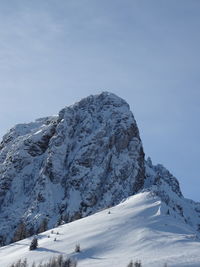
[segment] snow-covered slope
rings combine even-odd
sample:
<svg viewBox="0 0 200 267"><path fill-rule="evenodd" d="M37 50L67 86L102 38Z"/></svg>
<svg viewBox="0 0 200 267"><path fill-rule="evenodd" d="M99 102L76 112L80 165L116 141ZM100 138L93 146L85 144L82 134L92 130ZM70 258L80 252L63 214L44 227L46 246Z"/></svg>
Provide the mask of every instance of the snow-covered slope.
<svg viewBox="0 0 200 267"><path fill-rule="evenodd" d="M102 211L82 219L60 226L54 230L53 235L50 230L39 235L39 249L29 252L30 238L14 243L0 249L1 266L5 267L21 258L27 258L29 263L35 262L38 263L47 261L50 257L60 254L78 259L78 267L86 267L90 266L101 267L109 267L113 266L122 267L126 267L131 260L141 260L144 267L152 266L155 267L163 267L165 262L170 267L184 267L200 266L200 244L199 239L195 231L188 225L180 221L172 214L168 215L168 207L159 197L154 195L150 192L142 192L133 196L116 206ZM81 253L74 253L74 247L79 242L81 249ZM56 236L57 241L53 241ZM59 235L55 234L59 231Z"/></svg>

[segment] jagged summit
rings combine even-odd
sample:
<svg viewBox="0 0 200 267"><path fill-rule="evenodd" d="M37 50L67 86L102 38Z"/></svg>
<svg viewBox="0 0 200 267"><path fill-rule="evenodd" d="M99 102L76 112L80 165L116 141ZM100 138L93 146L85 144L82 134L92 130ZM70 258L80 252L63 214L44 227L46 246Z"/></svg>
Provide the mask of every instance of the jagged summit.
<svg viewBox="0 0 200 267"><path fill-rule="evenodd" d="M69 222L87 216L107 207L116 205L128 197L142 191L149 191L161 199L169 208L169 212L179 220L192 226L196 231L200 224L200 204L184 199L181 192L177 179L161 165L154 166L149 158L145 162L143 148L136 122L128 104L121 98L111 93L105 92L98 95L92 95L72 105L61 110L58 115L39 119L34 122L16 125L4 136L0 146L0 241L2 245L18 240L53 227L62 221Z"/></svg>
<svg viewBox="0 0 200 267"><path fill-rule="evenodd" d="M93 104L97 103L98 105L101 101L103 105L113 106L118 107L123 106L127 106L129 109L129 106L127 102L125 100L113 93L105 91L104 91L99 94L89 96L84 98L73 105L72 106L72 107L77 105L78 106L85 106L85 105L90 103Z"/></svg>

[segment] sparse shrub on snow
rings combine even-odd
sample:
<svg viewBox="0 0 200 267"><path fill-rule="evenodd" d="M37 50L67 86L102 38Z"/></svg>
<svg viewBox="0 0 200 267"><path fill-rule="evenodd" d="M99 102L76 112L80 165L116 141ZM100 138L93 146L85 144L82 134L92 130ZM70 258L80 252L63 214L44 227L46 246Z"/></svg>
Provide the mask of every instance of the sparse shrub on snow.
<svg viewBox="0 0 200 267"><path fill-rule="evenodd" d="M76 244L75 248L75 252L79 253L80 251L80 244Z"/></svg>
<svg viewBox="0 0 200 267"><path fill-rule="evenodd" d="M9 266L12 267L28 267L28 264L26 259L25 258L22 262L22 260L18 260L17 262L12 264L12 265Z"/></svg>
<svg viewBox="0 0 200 267"><path fill-rule="evenodd" d="M134 265L132 266L137 267L142 267L141 261L135 261Z"/></svg>
<svg viewBox="0 0 200 267"><path fill-rule="evenodd" d="M26 259L23 261L20 260L14 264L13 264L9 267L76 267L77 265L77 261L73 259L70 258L64 259L62 255L58 255L60 256L54 257L48 261L50 262L48 262L43 264L41 263L37 265L34 262L32 265L28 265Z"/></svg>
<svg viewBox="0 0 200 267"><path fill-rule="evenodd" d="M169 215L170 215L170 213L169 209L168 209L166 214Z"/></svg>
<svg viewBox="0 0 200 267"><path fill-rule="evenodd" d="M133 267L133 261L131 260L127 266L128 267Z"/></svg>
<svg viewBox="0 0 200 267"><path fill-rule="evenodd" d="M133 263L132 259L127 266L128 267L142 267L141 261L136 261Z"/></svg>
<svg viewBox="0 0 200 267"><path fill-rule="evenodd" d="M38 241L37 237L34 237L32 241L31 242L29 249L29 250L33 250L37 249L38 245Z"/></svg>
<svg viewBox="0 0 200 267"><path fill-rule="evenodd" d="M77 266L77 262L74 260L70 258L64 259L62 255L60 255L56 257L51 258L49 262L44 264L41 264L38 266L35 267L75 267Z"/></svg>

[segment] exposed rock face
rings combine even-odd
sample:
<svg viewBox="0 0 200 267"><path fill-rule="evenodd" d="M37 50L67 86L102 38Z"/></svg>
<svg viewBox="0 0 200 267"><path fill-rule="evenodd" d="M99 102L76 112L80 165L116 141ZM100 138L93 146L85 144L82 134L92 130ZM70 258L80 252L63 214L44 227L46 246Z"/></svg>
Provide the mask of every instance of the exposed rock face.
<svg viewBox="0 0 200 267"><path fill-rule="evenodd" d="M64 108L57 116L40 119L32 123L17 125L4 136L0 148L0 230L2 243L6 244L10 242L22 222L26 225L26 232L31 234L40 229L41 224L48 219L48 228L53 227L59 220L63 219L67 222L88 215L108 206L114 205L143 188L145 177L144 155L137 125L127 103L119 97L109 93L102 94L86 98L72 106Z"/></svg>

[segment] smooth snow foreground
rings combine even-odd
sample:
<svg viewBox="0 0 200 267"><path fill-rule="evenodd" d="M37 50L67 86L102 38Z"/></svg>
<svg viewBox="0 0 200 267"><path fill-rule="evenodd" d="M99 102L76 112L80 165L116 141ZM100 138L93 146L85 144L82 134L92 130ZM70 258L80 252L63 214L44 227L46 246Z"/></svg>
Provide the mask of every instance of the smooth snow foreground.
<svg viewBox="0 0 200 267"><path fill-rule="evenodd" d="M156 197L147 192L143 192L131 197L120 204L112 208L104 210L88 217L55 228L53 235L50 230L43 233L38 236L39 246L37 250L29 251L29 246L32 238L28 238L24 240L14 243L0 249L0 267L6 267L20 259L27 258L28 263L37 263L44 262L56 255L60 254L78 259L78 267L98 266L105 267L110 267L114 266L121 267L126 267L130 260L142 260L142 266L162 267L166 262L169 267L174 266L200 266L200 241L192 229L187 225L167 214L167 207ZM81 249L81 253L74 253L75 244L80 244ZM54 241L55 237L58 240Z"/></svg>

